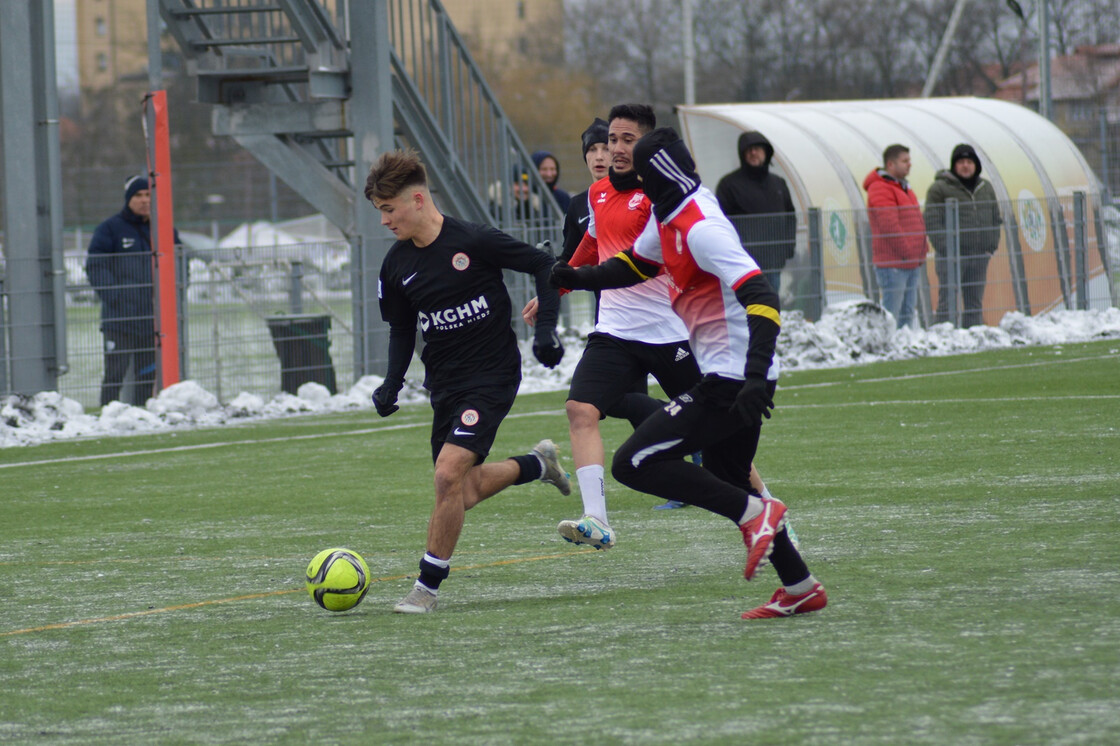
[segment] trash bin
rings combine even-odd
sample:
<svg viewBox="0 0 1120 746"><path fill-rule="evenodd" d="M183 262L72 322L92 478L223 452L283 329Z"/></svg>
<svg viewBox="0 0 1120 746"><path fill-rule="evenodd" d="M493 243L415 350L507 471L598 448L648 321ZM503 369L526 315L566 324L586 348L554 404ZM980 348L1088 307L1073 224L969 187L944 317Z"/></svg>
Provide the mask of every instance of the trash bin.
<svg viewBox="0 0 1120 746"><path fill-rule="evenodd" d="M281 389L286 392L296 394L300 385L309 382L321 383L333 394L337 393L336 377L329 351L331 319L328 315L284 315L269 317L267 321L274 346L281 363Z"/></svg>

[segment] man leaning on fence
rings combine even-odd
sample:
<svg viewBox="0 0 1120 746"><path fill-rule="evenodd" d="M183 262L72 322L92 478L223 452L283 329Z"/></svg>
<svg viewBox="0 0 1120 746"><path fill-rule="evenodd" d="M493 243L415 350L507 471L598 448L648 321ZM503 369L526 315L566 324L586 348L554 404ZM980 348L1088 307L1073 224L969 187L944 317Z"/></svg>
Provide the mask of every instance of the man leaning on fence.
<svg viewBox="0 0 1120 746"><path fill-rule="evenodd" d="M930 240L936 252L935 265L939 288L935 322L950 321L950 295L954 286L958 286L963 308L960 326L964 328L983 324L982 309L989 260L999 245L1002 219L995 191L991 183L979 176L982 169L979 157L972 145L961 143L952 150L950 169L939 171L927 194L925 206L925 221ZM946 230L946 210L948 200L956 200L959 243L959 274L952 272L949 254L950 237Z"/></svg>
<svg viewBox="0 0 1120 746"><path fill-rule="evenodd" d="M133 175L125 183L123 209L97 226L90 243L85 267L87 276L101 302L101 329L104 339L104 375L100 399L101 406L118 399L125 376L131 363L133 374L133 385L130 400L135 406L143 406L152 394L156 376L156 346L153 295L153 257L150 230L151 199L147 178ZM180 239L176 230L174 240L177 245Z"/></svg>

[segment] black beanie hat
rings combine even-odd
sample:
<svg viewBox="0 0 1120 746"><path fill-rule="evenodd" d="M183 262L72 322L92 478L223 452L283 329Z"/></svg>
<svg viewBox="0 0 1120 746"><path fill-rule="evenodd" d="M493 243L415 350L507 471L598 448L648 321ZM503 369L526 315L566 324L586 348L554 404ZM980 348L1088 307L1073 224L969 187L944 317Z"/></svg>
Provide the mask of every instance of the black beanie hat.
<svg viewBox="0 0 1120 746"><path fill-rule="evenodd" d="M981 171L981 162L974 148L968 144L963 143L957 145L952 152L950 164L950 171L957 161L966 158L972 160L976 166L976 175L978 176Z"/></svg>
<svg viewBox="0 0 1120 746"><path fill-rule="evenodd" d="M695 163L685 144L671 126L653 130L642 137L634 147L633 160L635 170L642 179L642 189L653 203L653 209L658 220L664 222L688 197L699 189L700 179L695 170Z"/></svg>
<svg viewBox="0 0 1120 746"><path fill-rule="evenodd" d="M125 183L124 190L124 196L125 206L129 203L132 197L139 191L149 189L148 179L144 176L140 175L135 175L128 178Z"/></svg>
<svg viewBox="0 0 1120 746"><path fill-rule="evenodd" d="M608 143L608 123L600 118L596 117L592 124L582 133L581 139L583 155L585 160L587 153L594 144L601 143L605 144Z"/></svg>

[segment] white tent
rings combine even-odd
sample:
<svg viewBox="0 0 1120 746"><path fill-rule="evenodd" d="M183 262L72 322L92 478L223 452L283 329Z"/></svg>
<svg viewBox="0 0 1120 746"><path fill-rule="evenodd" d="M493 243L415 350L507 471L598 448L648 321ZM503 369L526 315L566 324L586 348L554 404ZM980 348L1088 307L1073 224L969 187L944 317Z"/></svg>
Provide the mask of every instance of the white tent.
<svg viewBox="0 0 1120 746"><path fill-rule="evenodd" d="M301 239L280 229L266 221L256 221L252 223L244 223L219 240L219 247L223 249L245 249L285 247L304 243Z"/></svg>

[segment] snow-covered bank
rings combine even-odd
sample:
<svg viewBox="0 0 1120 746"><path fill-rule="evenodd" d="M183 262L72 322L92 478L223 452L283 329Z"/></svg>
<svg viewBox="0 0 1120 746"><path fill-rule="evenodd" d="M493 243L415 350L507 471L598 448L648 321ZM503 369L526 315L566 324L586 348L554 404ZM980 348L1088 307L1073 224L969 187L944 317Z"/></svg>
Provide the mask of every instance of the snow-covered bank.
<svg viewBox="0 0 1120 746"><path fill-rule="evenodd" d="M894 329L894 322L877 304L857 300L830 308L818 323L809 323L796 312L785 313L778 348L784 371L842 367L879 361L956 354L1016 346L1041 345L1120 338L1120 309L1081 311L1057 311L1037 318L1007 313L998 327L955 328L945 323L926 330ZM267 402L257 395L242 393L226 404L191 380L168 387L141 409L115 401L96 414L87 414L79 403L53 392L42 392L32 397L11 396L0 399L0 447L27 445L71 438L133 434L217 425L298 414L372 409L371 393L382 382L378 376L365 376L345 392L333 396L320 384L308 383L301 386L296 396L282 392ZM521 392L565 391L579 357L580 339L574 334L564 338L569 352L554 371L540 367L527 349L523 351L524 375ZM423 403L427 396L417 382L409 381L401 394L401 403Z"/></svg>

